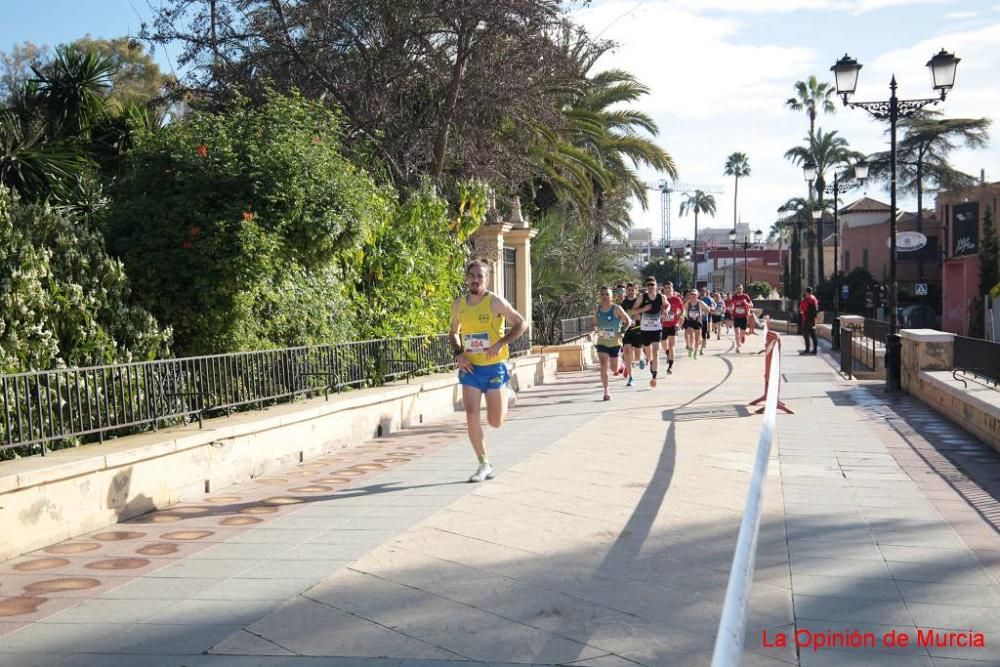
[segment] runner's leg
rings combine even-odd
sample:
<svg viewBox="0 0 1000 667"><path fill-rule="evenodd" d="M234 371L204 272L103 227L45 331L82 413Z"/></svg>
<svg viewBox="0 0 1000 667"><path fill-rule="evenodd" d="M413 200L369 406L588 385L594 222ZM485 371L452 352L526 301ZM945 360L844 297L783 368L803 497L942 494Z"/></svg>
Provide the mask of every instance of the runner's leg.
<svg viewBox="0 0 1000 667"><path fill-rule="evenodd" d="M487 417L489 425L493 428L498 429L502 427L506 419L507 411L507 403L503 391L498 389L495 389L485 392L487 411Z"/></svg>
<svg viewBox="0 0 1000 667"><path fill-rule="evenodd" d="M603 351L598 353L599 360L601 381L605 397L609 394L609 355Z"/></svg>
<svg viewBox="0 0 1000 667"><path fill-rule="evenodd" d="M475 453L480 462L485 461L487 457L484 434L481 421L481 404L482 392L477 388L466 385L462 385L463 404L465 411L467 423L467 432ZM500 392L490 392L498 394Z"/></svg>

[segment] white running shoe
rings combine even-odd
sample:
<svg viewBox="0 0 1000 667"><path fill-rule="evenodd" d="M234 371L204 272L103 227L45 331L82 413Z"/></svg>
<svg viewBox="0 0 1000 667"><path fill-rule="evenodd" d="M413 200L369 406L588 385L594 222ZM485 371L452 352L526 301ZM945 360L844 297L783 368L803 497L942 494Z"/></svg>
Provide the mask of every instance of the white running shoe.
<svg viewBox="0 0 1000 667"><path fill-rule="evenodd" d="M475 473L467 480L471 483L476 483L491 479L494 477L495 473L491 464L487 463L480 463Z"/></svg>
<svg viewBox="0 0 1000 667"><path fill-rule="evenodd" d="M512 409L517 406L518 398L517 393L509 386L507 388L507 404L508 410Z"/></svg>

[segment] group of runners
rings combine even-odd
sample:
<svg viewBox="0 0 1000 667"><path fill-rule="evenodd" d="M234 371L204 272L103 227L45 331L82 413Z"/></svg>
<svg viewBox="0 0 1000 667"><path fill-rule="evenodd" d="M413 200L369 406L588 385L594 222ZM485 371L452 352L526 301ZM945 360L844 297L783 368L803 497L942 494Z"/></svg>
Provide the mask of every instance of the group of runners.
<svg viewBox="0 0 1000 667"><path fill-rule="evenodd" d="M656 388L660 366L660 347L666 352L666 375L673 374L677 333L682 330L689 359L696 359L703 354L713 332L721 340L722 327L735 330L735 352L740 352L755 323L752 300L739 284L731 295L705 289L677 292L669 281L660 286L654 276L643 281L642 292L635 283L600 288L599 303L593 316L604 401L611 400L610 381L620 375L628 388L635 384L634 367L649 368L651 387ZM486 260L474 260L468 264L466 271L467 294L453 301L449 340L458 370L469 438L478 460L477 469L468 481L481 482L494 477L494 469L489 459L481 417L481 404L485 398L488 425L500 429L516 396L509 386L508 346L527 331L526 321L504 298L486 289L492 267Z"/></svg>
<svg viewBox="0 0 1000 667"><path fill-rule="evenodd" d="M693 289L681 294L669 281L659 286L655 277L648 277L643 284L643 291L634 283L620 284L614 288L602 287L599 294L600 300L594 314L594 327L597 333L597 347L604 401L611 400L610 381L613 376L624 376L626 388L635 385L634 366L642 370L649 366L651 388L657 386L659 367L659 352L661 348L666 352L667 374L672 374L675 361L676 338L679 330L683 332L688 357L695 359L703 355L712 334L721 339L722 327L735 329L736 353L741 352L748 333L752 333L755 320L752 301L740 284L731 295L703 288L699 291Z"/></svg>

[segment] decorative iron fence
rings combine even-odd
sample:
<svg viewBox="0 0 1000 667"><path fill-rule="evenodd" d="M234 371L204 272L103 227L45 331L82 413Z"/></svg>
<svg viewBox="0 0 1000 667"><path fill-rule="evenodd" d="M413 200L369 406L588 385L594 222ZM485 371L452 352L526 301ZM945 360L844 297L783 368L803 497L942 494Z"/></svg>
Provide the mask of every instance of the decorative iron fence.
<svg viewBox="0 0 1000 667"><path fill-rule="evenodd" d="M170 425L184 423L254 407L258 408L307 396L380 384L455 367L447 334L436 335L170 359L154 361L0 375L0 454L19 447L18 455L45 454L52 445L68 446ZM510 347L513 357L530 351L531 341L524 335Z"/></svg>
<svg viewBox="0 0 1000 667"><path fill-rule="evenodd" d="M868 369L873 371L877 369L878 351L884 352L890 329L888 322L865 317L861 333L863 345L859 355L859 362Z"/></svg>
<svg viewBox="0 0 1000 667"><path fill-rule="evenodd" d="M959 336L955 336L953 345L954 355L953 368L954 366L953 378L966 382L959 375L971 376L987 384L992 384L1000 388L1000 344L985 340Z"/></svg>
<svg viewBox="0 0 1000 667"><path fill-rule="evenodd" d="M563 319L560 322L560 341L564 343L578 339L590 334L593 330L593 315L587 315L579 317Z"/></svg>

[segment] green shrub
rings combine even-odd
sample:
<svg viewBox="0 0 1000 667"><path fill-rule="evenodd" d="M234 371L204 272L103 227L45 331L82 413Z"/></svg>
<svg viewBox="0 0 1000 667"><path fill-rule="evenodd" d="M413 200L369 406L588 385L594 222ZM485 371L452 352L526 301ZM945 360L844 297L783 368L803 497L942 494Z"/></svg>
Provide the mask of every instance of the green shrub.
<svg viewBox="0 0 1000 667"><path fill-rule="evenodd" d="M458 201L457 210L451 210L447 201L426 184L414 191L388 215L377 221L361 249L352 256L350 266L356 281L356 316L359 337L378 338L443 333L449 329L451 304L458 294L464 279L464 267L468 257L466 242L485 217L486 190L482 182L461 183L455 196Z"/></svg>
<svg viewBox="0 0 1000 667"><path fill-rule="evenodd" d="M345 283L338 259L358 251L364 239L382 224L391 209L388 194L374 184L370 177L341 155L337 116L322 106L295 97L274 96L257 109L240 100L222 113L197 112L160 130L141 135L128 159L127 176L117 190L107 221L109 244L123 259L138 292L151 312L174 327L178 354L194 354L332 342L351 335L350 298L353 286Z"/></svg>
<svg viewBox="0 0 1000 667"><path fill-rule="evenodd" d="M170 330L161 330L149 312L134 304L122 264L106 253L101 235L68 215L44 206L22 202L8 190L0 187L0 373L151 359L166 353L170 342Z"/></svg>

